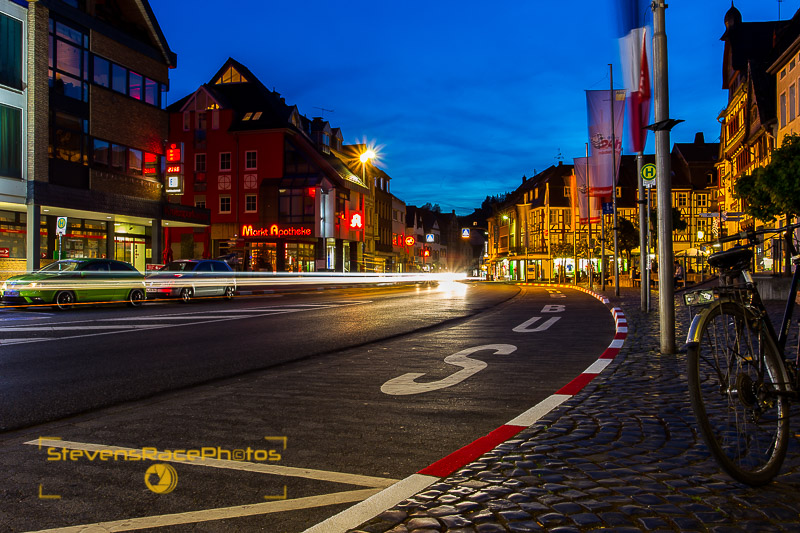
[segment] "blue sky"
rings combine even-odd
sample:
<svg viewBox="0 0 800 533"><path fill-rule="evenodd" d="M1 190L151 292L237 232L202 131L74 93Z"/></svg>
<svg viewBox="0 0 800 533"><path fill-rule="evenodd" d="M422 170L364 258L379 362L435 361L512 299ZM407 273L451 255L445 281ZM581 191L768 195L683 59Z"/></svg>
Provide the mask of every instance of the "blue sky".
<svg viewBox="0 0 800 533"><path fill-rule="evenodd" d="M566 164L583 155L587 132L584 89L609 89L609 64L613 64L615 87L623 88L613 0L497 0L493 2L461 0L363 2L241 0L227 4L205 0L150 0L171 49L178 55L178 68L171 72L170 101L175 101L207 82L229 56L246 65L265 85L276 90L308 117L322 116L341 129L346 143L369 141L381 146L381 166L392 178L392 192L411 206L431 202L459 214L468 214L488 196L516 189L523 175L530 176L558 162L559 154ZM672 142L691 142L700 130L708 143L719 139L717 116L726 105L727 93L721 89L723 19L731 0L673 0L666 11L671 117L686 120L673 130ZM791 18L800 6L799 0L735 0L745 22L771 20ZM653 153L652 134L644 151Z"/></svg>

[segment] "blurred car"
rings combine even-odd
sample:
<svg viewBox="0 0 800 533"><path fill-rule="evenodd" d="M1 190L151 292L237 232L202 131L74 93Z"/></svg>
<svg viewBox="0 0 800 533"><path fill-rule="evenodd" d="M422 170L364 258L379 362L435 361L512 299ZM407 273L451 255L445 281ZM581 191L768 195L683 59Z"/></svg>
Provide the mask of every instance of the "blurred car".
<svg viewBox="0 0 800 533"><path fill-rule="evenodd" d="M177 260L167 263L164 268L146 276L146 287L148 298L161 298L180 297L185 303L196 297L206 297L221 296L229 300L233 298L236 288L235 274L231 267L224 261L208 259L190 260Z"/></svg>
<svg viewBox="0 0 800 533"><path fill-rule="evenodd" d="M3 303L20 305L43 304L51 304L63 311L77 303L92 302L126 302L132 306L139 306L146 298L144 275L128 263L109 259L92 259L84 258L59 260L31 273L11 277L0 285L0 294Z"/></svg>

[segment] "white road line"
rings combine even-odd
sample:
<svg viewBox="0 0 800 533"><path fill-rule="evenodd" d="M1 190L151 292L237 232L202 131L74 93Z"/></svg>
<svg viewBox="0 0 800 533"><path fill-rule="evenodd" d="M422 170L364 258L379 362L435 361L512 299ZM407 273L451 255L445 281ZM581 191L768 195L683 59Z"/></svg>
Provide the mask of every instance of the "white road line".
<svg viewBox="0 0 800 533"><path fill-rule="evenodd" d="M554 394L543 400L533 407L522 413L507 423L506 425L512 425L528 427L534 424L543 416L547 414L564 402L572 397L572 395Z"/></svg>
<svg viewBox="0 0 800 533"><path fill-rule="evenodd" d="M168 316L170 315L156 318L142 316L144 317L129 317L123 318L103 319L103 321L122 321L126 322L137 321L152 321L181 320L196 320L198 316L188 316L178 315ZM241 315L232 316L228 315L204 315L203 319L216 319L220 318L225 319L242 319L265 315L265 313L257 313L259 314ZM98 326L90 326L84 329L93 329ZM0 328L0 332L4 329Z"/></svg>
<svg viewBox="0 0 800 533"><path fill-rule="evenodd" d="M156 461L198 466L245 471L274 475L294 477L376 488L384 488L392 485L399 480L394 479L345 473L284 466L272 464L207 458L194 460L157 457ZM143 457L144 450L140 449L49 439L37 439L24 443L30 445L94 452L121 452L125 455ZM166 452L166 449L151 453Z"/></svg>
<svg viewBox="0 0 800 533"><path fill-rule="evenodd" d="M368 489L354 490L301 498L212 509L146 517L142 517L59 528L40 530L34 533L56 532L61 533L116 532L195 523L235 518L318 507L361 501L377 493L381 489Z"/></svg>
<svg viewBox="0 0 800 533"><path fill-rule="evenodd" d="M345 531L356 527L386 510L393 507L402 501L414 495L441 479L440 478L421 474L413 474L388 488L375 494L355 505L307 529L302 533L336 533Z"/></svg>

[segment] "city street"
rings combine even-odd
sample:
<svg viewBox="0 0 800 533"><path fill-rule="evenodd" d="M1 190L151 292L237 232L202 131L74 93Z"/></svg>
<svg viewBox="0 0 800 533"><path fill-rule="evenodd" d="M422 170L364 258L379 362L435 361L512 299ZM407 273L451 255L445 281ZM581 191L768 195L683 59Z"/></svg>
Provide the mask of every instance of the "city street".
<svg viewBox="0 0 800 533"><path fill-rule="evenodd" d="M170 531L239 531L300 532L412 474L491 431L554 393L593 363L614 337L615 325L606 305L579 291L490 284L455 284L421 287L353 289L245 297L227 301L155 302L136 309L117 307L76 309L69 312L7 309L0 311L0 377L2 381L0 465L9 480L0 490L0 520L11 532L103 523L107 529L125 530L171 524ZM154 464L169 464L175 469L170 488L146 485L169 477L144 474Z"/></svg>

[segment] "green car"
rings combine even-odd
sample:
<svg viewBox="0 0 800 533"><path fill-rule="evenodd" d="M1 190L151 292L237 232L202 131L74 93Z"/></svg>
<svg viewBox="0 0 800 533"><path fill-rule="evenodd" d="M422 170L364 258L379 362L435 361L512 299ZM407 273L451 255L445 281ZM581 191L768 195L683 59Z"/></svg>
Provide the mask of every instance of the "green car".
<svg viewBox="0 0 800 533"><path fill-rule="evenodd" d="M4 304L13 305L29 305L34 304L53 305L59 309L64 310L81 303L112 302L126 302L132 306L139 306L146 298L144 275L128 263L109 259L67 259L54 262L35 272L11 277L0 285L0 295Z"/></svg>

